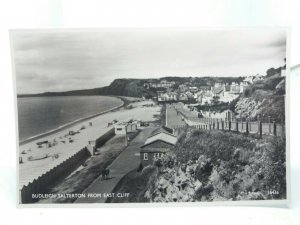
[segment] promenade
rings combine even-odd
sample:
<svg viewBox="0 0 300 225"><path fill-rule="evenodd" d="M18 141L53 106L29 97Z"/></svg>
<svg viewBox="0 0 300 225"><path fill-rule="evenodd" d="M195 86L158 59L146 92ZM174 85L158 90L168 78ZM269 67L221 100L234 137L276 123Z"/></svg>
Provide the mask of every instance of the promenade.
<svg viewBox="0 0 300 225"><path fill-rule="evenodd" d="M138 134L136 138L131 141L127 148L125 148L122 152L113 162L108 168L111 171L107 180L102 180L100 173L98 178L82 193L86 195L86 198L78 198L74 203L105 203L108 197L111 197L113 190L120 180L124 176L131 171L138 168L140 161L140 156L139 154L140 150L140 146L142 146L147 138L155 128L154 127L150 128L145 128Z"/></svg>
<svg viewBox="0 0 300 225"><path fill-rule="evenodd" d="M173 105L168 105L167 103L166 108L166 126L170 128L177 128L182 126L182 127L187 125L185 121L183 120L183 116L179 113L177 111Z"/></svg>

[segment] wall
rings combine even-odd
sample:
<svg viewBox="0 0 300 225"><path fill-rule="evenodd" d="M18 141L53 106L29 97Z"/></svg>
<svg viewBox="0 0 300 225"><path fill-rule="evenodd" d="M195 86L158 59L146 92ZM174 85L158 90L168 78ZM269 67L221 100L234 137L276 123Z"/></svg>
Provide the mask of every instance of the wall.
<svg viewBox="0 0 300 225"><path fill-rule="evenodd" d="M121 124L119 125L115 125L115 133L118 134L124 134L136 131L137 129L137 124Z"/></svg>
<svg viewBox="0 0 300 225"><path fill-rule="evenodd" d="M50 187L61 179L65 178L68 175L83 162L89 157L90 157L90 154L87 148L83 148L75 154L64 161L36 179L35 179L27 185L23 186L21 190L20 191L20 200L23 204L35 202L39 200L36 198L32 198L32 194L42 194L47 193Z"/></svg>
<svg viewBox="0 0 300 225"><path fill-rule="evenodd" d="M47 193L50 187L58 181L64 178L72 172L89 157L94 154L95 149L93 146L92 150L85 147L64 161L36 179L35 179L27 185L22 187L20 191L20 197L21 203L34 203L39 199L33 199L31 194L42 194ZM100 137L95 141L95 146L96 148L101 146L107 141L115 135L114 127Z"/></svg>
<svg viewBox="0 0 300 225"><path fill-rule="evenodd" d="M96 140L96 148L100 147L104 144L117 133L115 133L115 128L111 128L111 129L101 136Z"/></svg>
<svg viewBox="0 0 300 225"><path fill-rule="evenodd" d="M154 161L154 153L150 152L147 152L148 156L148 160L144 160L144 152L141 152L140 155L140 161L143 167L147 166L148 165L152 165Z"/></svg>

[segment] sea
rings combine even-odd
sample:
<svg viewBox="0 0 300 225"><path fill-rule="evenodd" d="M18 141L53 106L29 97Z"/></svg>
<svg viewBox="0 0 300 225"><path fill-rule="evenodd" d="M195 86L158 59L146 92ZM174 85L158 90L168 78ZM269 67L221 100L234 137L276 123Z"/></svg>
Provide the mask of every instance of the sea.
<svg viewBox="0 0 300 225"><path fill-rule="evenodd" d="M23 97L17 99L18 115L19 143L21 144L50 133L55 132L65 127L81 121L87 118L92 117L119 106L124 102L120 99L115 97L101 96L66 96L60 97L54 96L56 97Z"/></svg>

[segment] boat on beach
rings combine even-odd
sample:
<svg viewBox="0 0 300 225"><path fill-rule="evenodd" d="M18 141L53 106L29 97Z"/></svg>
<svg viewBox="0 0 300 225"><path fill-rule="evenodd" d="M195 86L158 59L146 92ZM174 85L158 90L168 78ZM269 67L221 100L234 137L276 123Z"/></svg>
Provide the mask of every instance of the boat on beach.
<svg viewBox="0 0 300 225"><path fill-rule="evenodd" d="M43 155L34 156L30 156L27 158L29 162L30 161L41 160L49 157L49 154L41 154Z"/></svg>

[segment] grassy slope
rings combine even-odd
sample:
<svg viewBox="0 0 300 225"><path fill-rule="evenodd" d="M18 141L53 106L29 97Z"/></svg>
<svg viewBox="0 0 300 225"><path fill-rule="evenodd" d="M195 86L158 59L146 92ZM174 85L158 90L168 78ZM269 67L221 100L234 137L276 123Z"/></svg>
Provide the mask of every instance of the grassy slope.
<svg viewBox="0 0 300 225"><path fill-rule="evenodd" d="M145 198L144 195L146 191L147 191L153 180L155 180L157 176L157 168L153 167L147 167L140 172L134 171L132 171L122 178L118 185L114 188L113 193L129 193L129 196L125 198L119 198L115 197L107 199L107 203L117 203L138 202L149 202L149 199Z"/></svg>

